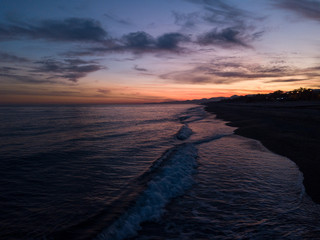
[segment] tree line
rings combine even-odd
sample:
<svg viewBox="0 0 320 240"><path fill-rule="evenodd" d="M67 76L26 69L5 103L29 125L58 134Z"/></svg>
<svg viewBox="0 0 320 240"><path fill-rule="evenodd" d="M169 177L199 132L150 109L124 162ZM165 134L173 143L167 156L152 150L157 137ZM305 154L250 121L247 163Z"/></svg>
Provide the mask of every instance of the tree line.
<svg viewBox="0 0 320 240"><path fill-rule="evenodd" d="M320 90L318 89L302 88L301 86L301 88L290 91L285 92L280 90L278 90L272 93L266 94L262 94L250 95L234 97L227 99L221 101L223 102L248 102L246 103L253 102L273 102L294 101L315 101L320 100Z"/></svg>

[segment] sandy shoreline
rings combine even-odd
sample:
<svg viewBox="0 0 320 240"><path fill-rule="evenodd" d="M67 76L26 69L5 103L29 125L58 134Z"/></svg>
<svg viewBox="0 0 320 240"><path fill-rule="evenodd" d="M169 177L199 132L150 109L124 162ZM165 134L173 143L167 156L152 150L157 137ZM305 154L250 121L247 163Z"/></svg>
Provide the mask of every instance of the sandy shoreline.
<svg viewBox="0 0 320 240"><path fill-rule="evenodd" d="M206 110L217 115L216 117L231 122L227 124L238 128L235 132L236 134L258 140L270 150L276 153L287 157L296 163L304 175L304 184L307 193L316 203L320 203L320 102L300 102L266 103L212 103L206 104Z"/></svg>

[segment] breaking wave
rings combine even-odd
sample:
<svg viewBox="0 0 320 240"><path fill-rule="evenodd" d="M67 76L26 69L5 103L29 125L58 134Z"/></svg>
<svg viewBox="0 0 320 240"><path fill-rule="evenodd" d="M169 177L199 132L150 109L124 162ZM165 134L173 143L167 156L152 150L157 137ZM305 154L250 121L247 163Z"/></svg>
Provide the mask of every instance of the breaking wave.
<svg viewBox="0 0 320 240"><path fill-rule="evenodd" d="M187 124L184 124L180 129L176 135L177 139L181 140L185 140L191 136L192 135L192 131L188 126Z"/></svg>
<svg viewBox="0 0 320 240"><path fill-rule="evenodd" d="M148 180L146 188L138 198L135 204L130 208L106 229L96 237L97 240L118 240L134 236L140 228L142 222L159 219L163 212L165 206L171 199L181 195L193 184L193 175L197 166L197 149L192 143L185 143L175 147L169 151L165 153L163 157L159 159L158 164L152 166L151 170L152 174L149 173L150 179Z"/></svg>

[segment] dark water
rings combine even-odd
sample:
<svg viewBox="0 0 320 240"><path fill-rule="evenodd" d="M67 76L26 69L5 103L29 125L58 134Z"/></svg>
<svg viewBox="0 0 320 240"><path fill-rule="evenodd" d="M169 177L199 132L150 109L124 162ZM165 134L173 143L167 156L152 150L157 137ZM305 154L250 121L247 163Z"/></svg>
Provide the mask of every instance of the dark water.
<svg viewBox="0 0 320 240"><path fill-rule="evenodd" d="M233 129L203 111L202 107L186 105L109 106L97 106L1 107L0 151L1 155L0 239L224 239L320 239L320 208L306 196L302 183L303 177L293 162L268 151L256 141L233 135Z"/></svg>

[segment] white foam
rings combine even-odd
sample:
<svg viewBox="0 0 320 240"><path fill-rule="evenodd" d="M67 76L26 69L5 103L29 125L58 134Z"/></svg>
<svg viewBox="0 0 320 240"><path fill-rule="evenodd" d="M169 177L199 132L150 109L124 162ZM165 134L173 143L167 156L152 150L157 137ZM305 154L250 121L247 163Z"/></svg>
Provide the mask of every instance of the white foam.
<svg viewBox="0 0 320 240"><path fill-rule="evenodd" d="M187 124L184 124L180 129L176 135L177 139L182 140L184 140L188 138L192 135L193 132L192 131L188 126Z"/></svg>
<svg viewBox="0 0 320 240"><path fill-rule="evenodd" d="M103 240L119 240L134 236L140 228L140 224L145 221L155 220L159 218L163 212L166 204L173 198L182 194L193 184L193 180L192 176L195 170L197 164L196 160L197 154L197 150L193 144L188 143L177 146L170 156L166 163L148 184L146 189L138 199L135 205L124 214L109 227L99 234L96 239Z"/></svg>

